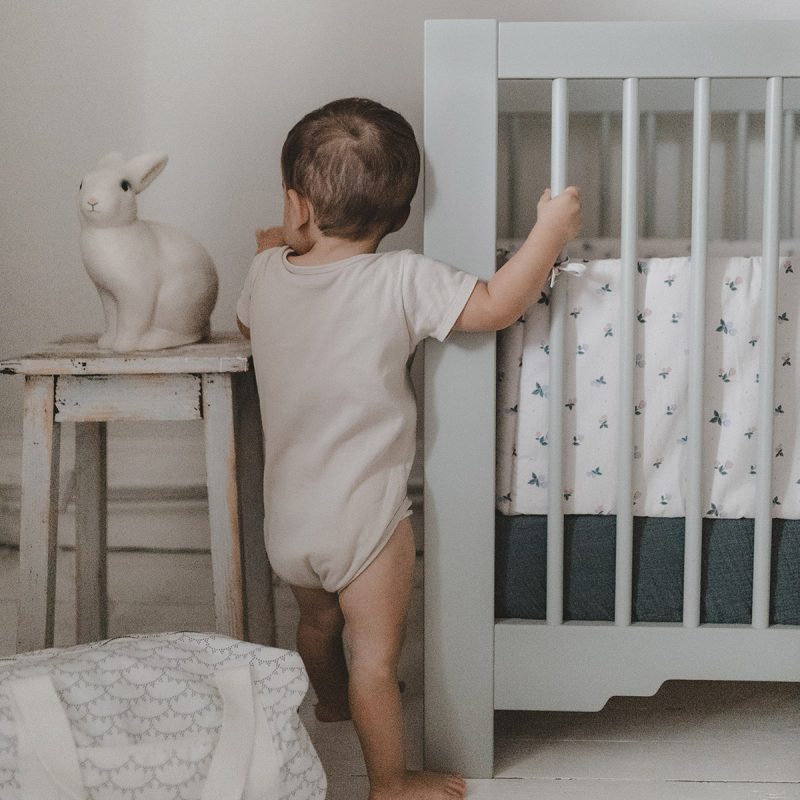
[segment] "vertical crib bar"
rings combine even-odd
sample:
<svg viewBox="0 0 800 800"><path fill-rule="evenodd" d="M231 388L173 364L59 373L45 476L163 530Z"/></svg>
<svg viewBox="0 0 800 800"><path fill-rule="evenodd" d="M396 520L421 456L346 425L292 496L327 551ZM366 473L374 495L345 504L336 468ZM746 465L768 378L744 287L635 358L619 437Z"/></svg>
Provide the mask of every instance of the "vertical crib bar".
<svg viewBox="0 0 800 800"><path fill-rule="evenodd" d="M728 233L730 238L746 239L747 235L747 194L749 114L745 111L740 111L737 116L736 139L736 170L735 209L733 230Z"/></svg>
<svg viewBox="0 0 800 800"><path fill-rule="evenodd" d="M600 118L600 152L599 175L599 237L609 237L609 213L611 193L610 189L611 127L611 116L610 112L603 112Z"/></svg>
<svg viewBox="0 0 800 800"><path fill-rule="evenodd" d="M782 78L774 77L767 80L764 171L762 286L761 326L759 344L759 384L758 447L752 617L752 627L763 629L769 626L772 525L772 486L774 378L777 277L779 253L779 222L782 96L783 92Z"/></svg>
<svg viewBox="0 0 800 800"><path fill-rule="evenodd" d="M647 238L655 236L655 198L656 176L656 115L653 111L645 115L644 189L643 237Z"/></svg>
<svg viewBox="0 0 800 800"><path fill-rule="evenodd" d="M781 206L782 216L780 235L788 239L793 238L794 215L794 150L795 128L795 113L787 110L784 115L783 140L783 150L782 173L783 177L782 188L782 202Z"/></svg>
<svg viewBox="0 0 800 800"><path fill-rule="evenodd" d="M638 78L626 78L623 83L621 207L621 270L622 274L620 308L620 378L618 455L617 466L618 480L617 503L615 595L615 625L630 626L632 614L632 562L633 540L632 485L633 433L634 308L634 284L637 262L639 116L638 101Z"/></svg>
<svg viewBox="0 0 800 800"><path fill-rule="evenodd" d="M564 520L562 509L563 407L563 371L565 328L566 284L564 280L556 282L550 295L549 422L549 467L547 539L547 588L546 617L548 625L559 625L563 622ZM551 133L551 190L553 197L566 188L568 129L568 103L567 80L559 77L552 84Z"/></svg>
<svg viewBox="0 0 800 800"><path fill-rule="evenodd" d="M687 454L684 567L683 623L686 628L700 625L703 501L702 449L704 352L705 336L705 281L708 244L709 167L710 155L710 78L702 77L694 81L693 138L692 218L689 367L688 403L689 407L688 450Z"/></svg>

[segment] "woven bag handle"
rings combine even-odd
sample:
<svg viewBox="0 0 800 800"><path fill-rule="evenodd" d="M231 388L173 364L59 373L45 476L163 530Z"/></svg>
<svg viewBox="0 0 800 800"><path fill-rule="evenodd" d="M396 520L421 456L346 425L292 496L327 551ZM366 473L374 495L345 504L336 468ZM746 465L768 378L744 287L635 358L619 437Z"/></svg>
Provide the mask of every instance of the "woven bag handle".
<svg viewBox="0 0 800 800"><path fill-rule="evenodd" d="M87 800L87 793L82 781L77 753L69 722L49 676L43 675L14 681L9 684L17 724L19 776L23 796L43 800ZM277 785L279 765L270 733L262 711L257 721L256 703L249 664L220 669L214 676L223 704L223 719L219 739L212 758L201 800L242 800L248 780L258 728L259 750L266 746L273 757L269 776ZM259 771L263 773L263 762Z"/></svg>

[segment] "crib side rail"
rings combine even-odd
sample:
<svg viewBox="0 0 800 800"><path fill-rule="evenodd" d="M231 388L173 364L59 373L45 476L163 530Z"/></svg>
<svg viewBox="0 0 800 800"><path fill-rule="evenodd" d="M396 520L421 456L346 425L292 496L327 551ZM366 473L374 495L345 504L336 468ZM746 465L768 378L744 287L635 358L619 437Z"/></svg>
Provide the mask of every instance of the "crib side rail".
<svg viewBox="0 0 800 800"><path fill-rule="evenodd" d="M651 696L668 680L800 681L800 637L795 627L775 626L759 630L745 625L706 625L691 629L677 624L639 624L623 627L601 622L570 622L560 626L551 626L541 621L503 620L495 624L495 708L508 710L599 711L612 696L628 695Z"/></svg>

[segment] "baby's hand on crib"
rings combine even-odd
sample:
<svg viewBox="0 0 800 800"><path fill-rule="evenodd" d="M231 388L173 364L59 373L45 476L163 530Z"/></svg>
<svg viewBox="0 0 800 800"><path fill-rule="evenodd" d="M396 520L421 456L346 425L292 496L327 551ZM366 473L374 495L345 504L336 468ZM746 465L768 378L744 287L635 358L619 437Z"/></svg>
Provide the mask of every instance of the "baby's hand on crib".
<svg viewBox="0 0 800 800"><path fill-rule="evenodd" d="M577 236L582 226L582 217L580 193L577 187L570 186L552 199L550 188L545 189L537 204L537 226L546 226L552 233L562 236L564 245Z"/></svg>
<svg viewBox="0 0 800 800"><path fill-rule="evenodd" d="M256 229L257 253L259 253L270 248L284 246L286 243L284 235L283 227L278 226L265 229Z"/></svg>

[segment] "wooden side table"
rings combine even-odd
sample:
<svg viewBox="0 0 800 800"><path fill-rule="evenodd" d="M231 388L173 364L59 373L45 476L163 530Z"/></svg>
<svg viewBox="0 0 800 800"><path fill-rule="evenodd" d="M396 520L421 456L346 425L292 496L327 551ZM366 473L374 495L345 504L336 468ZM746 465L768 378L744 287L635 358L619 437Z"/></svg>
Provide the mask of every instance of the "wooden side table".
<svg viewBox="0 0 800 800"><path fill-rule="evenodd" d="M59 340L46 351L0 362L1 373L25 375L20 540L20 580L17 652L53 646L58 503L60 422L76 422L76 595L78 643L107 637L106 534L106 422L113 420L204 420L212 564L217 632L269 645L274 644L275 627L271 575L263 540L263 450L259 408L249 342L236 333L213 335L210 341L170 349L119 354L98 348L93 336Z"/></svg>

